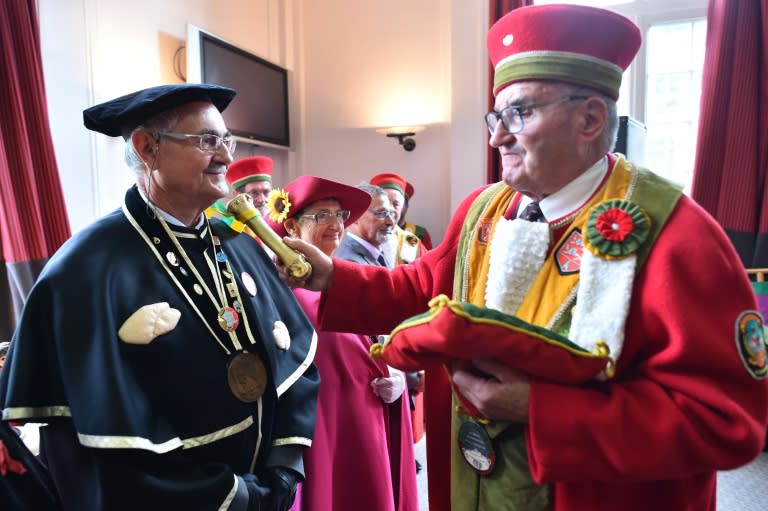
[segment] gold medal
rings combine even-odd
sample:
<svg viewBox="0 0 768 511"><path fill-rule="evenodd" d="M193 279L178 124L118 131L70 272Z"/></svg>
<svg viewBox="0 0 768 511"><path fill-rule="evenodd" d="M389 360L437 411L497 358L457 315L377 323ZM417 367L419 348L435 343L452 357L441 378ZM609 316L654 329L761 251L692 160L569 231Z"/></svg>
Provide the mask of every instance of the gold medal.
<svg viewBox="0 0 768 511"><path fill-rule="evenodd" d="M250 352L240 352L232 358L228 365L227 371L228 383L231 390L234 396L241 401L250 403L258 401L265 391L267 383L267 373L266 368L258 356Z"/></svg>

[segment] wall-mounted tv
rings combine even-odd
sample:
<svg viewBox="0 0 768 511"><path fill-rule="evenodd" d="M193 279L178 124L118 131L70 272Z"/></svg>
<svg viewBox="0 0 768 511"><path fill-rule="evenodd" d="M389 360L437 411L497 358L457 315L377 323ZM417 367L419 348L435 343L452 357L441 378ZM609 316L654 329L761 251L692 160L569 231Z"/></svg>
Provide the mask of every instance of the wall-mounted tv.
<svg viewBox="0 0 768 511"><path fill-rule="evenodd" d="M239 141L268 146L289 149L290 145L288 74L286 69L253 54L189 23L187 42L187 83L213 83L233 88L238 92L233 101L222 114L228 128Z"/></svg>

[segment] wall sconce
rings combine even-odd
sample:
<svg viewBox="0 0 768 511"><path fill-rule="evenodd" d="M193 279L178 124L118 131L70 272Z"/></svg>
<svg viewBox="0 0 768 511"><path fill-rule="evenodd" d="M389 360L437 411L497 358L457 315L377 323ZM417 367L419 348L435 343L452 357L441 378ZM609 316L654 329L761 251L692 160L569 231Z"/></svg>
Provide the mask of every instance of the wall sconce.
<svg viewBox="0 0 768 511"><path fill-rule="evenodd" d="M394 127L382 128L375 130L379 133L385 134L388 137L397 138L398 142L402 145L405 150L409 152L415 150L416 142L412 137L418 132L422 131L427 127L423 126L398 126Z"/></svg>

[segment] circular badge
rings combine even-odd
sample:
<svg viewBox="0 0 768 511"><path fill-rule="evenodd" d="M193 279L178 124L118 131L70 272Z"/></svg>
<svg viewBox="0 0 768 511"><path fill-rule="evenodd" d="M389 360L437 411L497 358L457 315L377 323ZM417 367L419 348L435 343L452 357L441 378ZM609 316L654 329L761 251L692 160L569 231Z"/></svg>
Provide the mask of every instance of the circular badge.
<svg viewBox="0 0 768 511"><path fill-rule="evenodd" d="M492 472L495 464L495 453L490 439L484 427L477 423L470 420L462 424L458 433L458 442L460 450L465 460L472 469L482 475L487 475Z"/></svg>
<svg viewBox="0 0 768 511"><path fill-rule="evenodd" d="M278 348L284 351L289 350L291 341L290 333L286 325L281 321L276 321L273 326L273 334L275 343Z"/></svg>
<svg viewBox="0 0 768 511"><path fill-rule="evenodd" d="M255 296L257 293L257 289L256 284L253 278L246 272L241 272L241 279L244 286L248 292L251 296Z"/></svg>
<svg viewBox="0 0 768 511"><path fill-rule="evenodd" d="M220 309L218 315L218 322L220 327L224 330L228 332L236 330L240 323L239 316L237 312L233 307L228 306Z"/></svg>
<svg viewBox="0 0 768 511"><path fill-rule="evenodd" d="M257 401L264 393L267 383L267 372L265 366L258 356L250 352L240 352L231 359L227 368L227 373L228 383L233 395L241 401L249 403Z"/></svg>
<svg viewBox="0 0 768 511"><path fill-rule="evenodd" d="M193 289L194 291L197 295L201 295L203 294L203 290L202 286L199 285L201 284L196 283L193 285Z"/></svg>

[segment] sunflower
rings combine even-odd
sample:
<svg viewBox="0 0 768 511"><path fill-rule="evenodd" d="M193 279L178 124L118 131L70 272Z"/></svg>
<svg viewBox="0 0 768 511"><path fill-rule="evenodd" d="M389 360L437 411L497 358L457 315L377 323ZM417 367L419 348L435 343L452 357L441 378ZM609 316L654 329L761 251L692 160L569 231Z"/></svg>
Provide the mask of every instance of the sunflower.
<svg viewBox="0 0 768 511"><path fill-rule="evenodd" d="M282 223L287 217L292 205L289 199L288 193L278 188L274 188L270 193L267 199L267 206L271 220L277 223Z"/></svg>

